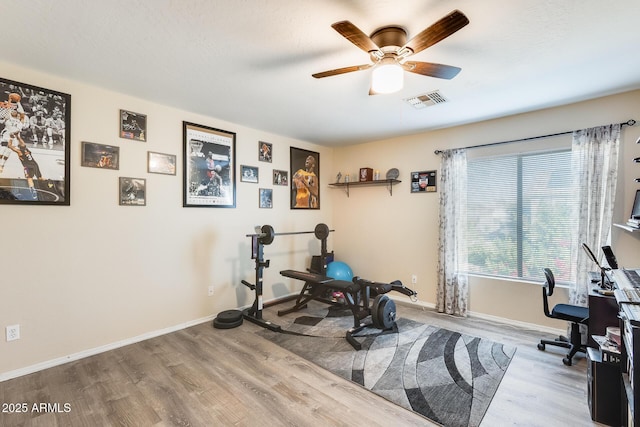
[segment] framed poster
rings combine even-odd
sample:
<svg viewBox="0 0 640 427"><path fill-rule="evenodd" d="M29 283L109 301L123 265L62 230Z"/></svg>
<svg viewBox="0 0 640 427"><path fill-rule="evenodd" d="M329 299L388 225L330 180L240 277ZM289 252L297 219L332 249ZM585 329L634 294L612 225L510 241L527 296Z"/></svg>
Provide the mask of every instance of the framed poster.
<svg viewBox="0 0 640 427"><path fill-rule="evenodd" d="M119 177L119 204L123 206L146 206L146 180L141 178Z"/></svg>
<svg viewBox="0 0 640 427"><path fill-rule="evenodd" d="M241 165L241 174L240 178L241 182L258 183L259 179L259 171L258 167L243 165Z"/></svg>
<svg viewBox="0 0 640 427"><path fill-rule="evenodd" d="M272 189L268 189L260 188L259 191L259 208L272 208L272 201L273 191Z"/></svg>
<svg viewBox="0 0 640 427"><path fill-rule="evenodd" d="M411 172L411 193L430 192L437 192L436 174L436 170L430 171Z"/></svg>
<svg viewBox="0 0 640 427"><path fill-rule="evenodd" d="M320 204L319 182L320 178L319 172L320 166L319 153L292 147L291 146L290 151L291 194L290 197L290 205L291 209L320 209Z"/></svg>
<svg viewBox="0 0 640 427"><path fill-rule="evenodd" d="M60 92L10 80L0 78L0 204L70 205L70 139L71 95Z"/></svg>
<svg viewBox="0 0 640 427"><path fill-rule="evenodd" d="M272 144L267 142L259 141L259 161L268 162L272 162Z"/></svg>
<svg viewBox="0 0 640 427"><path fill-rule="evenodd" d="M120 109L120 138L129 139L146 142L147 128L147 119L146 115Z"/></svg>
<svg viewBox="0 0 640 427"><path fill-rule="evenodd" d="M235 133L183 121L183 171L184 175L183 190L183 207L235 207L236 197Z"/></svg>
<svg viewBox="0 0 640 427"><path fill-rule="evenodd" d="M119 147L83 141L81 146L82 150L81 159L81 166L86 167L92 167L96 168L118 170L119 168Z"/></svg>
<svg viewBox="0 0 640 427"><path fill-rule="evenodd" d="M147 170L149 173L153 173L171 175L176 175L176 155L167 154L148 151L147 162Z"/></svg>

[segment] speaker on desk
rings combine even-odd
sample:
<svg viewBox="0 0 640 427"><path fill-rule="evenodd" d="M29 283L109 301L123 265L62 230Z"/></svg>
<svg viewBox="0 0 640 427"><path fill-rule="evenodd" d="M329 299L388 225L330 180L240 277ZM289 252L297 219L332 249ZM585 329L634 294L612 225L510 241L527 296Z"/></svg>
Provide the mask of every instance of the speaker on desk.
<svg viewBox="0 0 640 427"><path fill-rule="evenodd" d="M619 426L621 422L621 402L620 398L621 388L621 374L619 365L617 364L603 362L600 351L597 349L589 347L587 350L587 360L588 402L592 420L604 424L612 426Z"/></svg>

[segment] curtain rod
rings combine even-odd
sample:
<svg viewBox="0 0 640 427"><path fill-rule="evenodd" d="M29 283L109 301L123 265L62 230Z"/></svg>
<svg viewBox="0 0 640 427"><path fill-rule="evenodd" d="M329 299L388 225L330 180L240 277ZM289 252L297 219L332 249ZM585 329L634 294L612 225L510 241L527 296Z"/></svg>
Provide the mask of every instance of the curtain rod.
<svg viewBox="0 0 640 427"><path fill-rule="evenodd" d="M517 142L539 139L568 134L575 132L576 131L566 131L563 132L545 135L531 137L513 140L498 142L469 146L464 148L468 149L484 147L503 144ZM632 126L636 124L636 120L631 119L625 122L619 124L622 126L626 125L628 126ZM434 154L438 155L444 152L442 151L443 150L435 150Z"/></svg>

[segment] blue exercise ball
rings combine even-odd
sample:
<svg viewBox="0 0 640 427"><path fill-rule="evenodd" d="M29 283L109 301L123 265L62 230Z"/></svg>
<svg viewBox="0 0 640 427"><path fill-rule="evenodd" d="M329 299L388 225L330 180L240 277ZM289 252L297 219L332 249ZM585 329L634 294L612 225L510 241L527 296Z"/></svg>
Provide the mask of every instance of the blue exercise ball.
<svg viewBox="0 0 640 427"><path fill-rule="evenodd" d="M334 261L328 264L327 269L326 275L337 280L351 281L353 277L353 273L350 267L346 263L338 261Z"/></svg>

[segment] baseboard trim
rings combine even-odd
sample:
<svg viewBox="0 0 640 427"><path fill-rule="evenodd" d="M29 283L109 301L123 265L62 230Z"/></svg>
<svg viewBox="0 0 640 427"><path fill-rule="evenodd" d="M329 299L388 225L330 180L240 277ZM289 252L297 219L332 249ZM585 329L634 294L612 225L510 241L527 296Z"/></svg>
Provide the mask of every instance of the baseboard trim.
<svg viewBox="0 0 640 427"><path fill-rule="evenodd" d="M508 325L515 326L544 333L548 333L554 335L566 335L567 331L562 329L548 327L541 325L518 321L510 319L470 311L468 314L470 317ZM435 304L419 301L413 301L407 297L392 295L391 297L397 303L415 307L426 308L435 310Z"/></svg>
<svg viewBox="0 0 640 427"><path fill-rule="evenodd" d="M86 350L66 356L50 360L15 370L6 372L0 374L0 382L8 380L26 375L81 359L139 342L177 331L206 322L212 321L217 315L213 315L186 322L166 328L150 332L105 345Z"/></svg>

